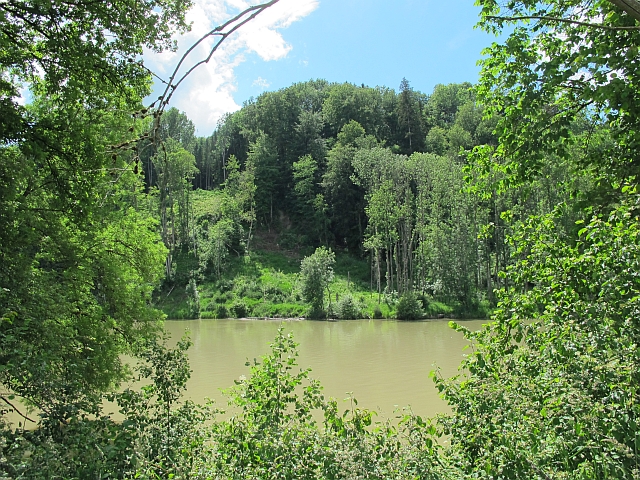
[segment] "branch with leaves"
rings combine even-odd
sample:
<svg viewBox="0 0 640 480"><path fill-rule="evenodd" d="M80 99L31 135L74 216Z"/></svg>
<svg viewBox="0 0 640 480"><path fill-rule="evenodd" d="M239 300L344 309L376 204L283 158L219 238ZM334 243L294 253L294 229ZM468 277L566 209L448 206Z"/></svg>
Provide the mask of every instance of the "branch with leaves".
<svg viewBox="0 0 640 480"><path fill-rule="evenodd" d="M547 23L562 23L583 26L594 28L614 31L633 30L640 30L640 26L635 25L633 26L614 26L597 23L586 22L565 18L548 16L532 15L526 15L522 16L508 16L504 17L500 16L487 16L484 18L500 22L512 22L532 20L538 20Z"/></svg>
<svg viewBox="0 0 640 480"><path fill-rule="evenodd" d="M636 0L608 0L608 1L624 11L629 15L635 19L636 21L640 21L640 1Z"/></svg>
<svg viewBox="0 0 640 480"><path fill-rule="evenodd" d="M36 421L30 418L24 414L11 402L4 395L0 395L0 399L4 402L16 413L21 417L26 420L33 423L36 423Z"/></svg>

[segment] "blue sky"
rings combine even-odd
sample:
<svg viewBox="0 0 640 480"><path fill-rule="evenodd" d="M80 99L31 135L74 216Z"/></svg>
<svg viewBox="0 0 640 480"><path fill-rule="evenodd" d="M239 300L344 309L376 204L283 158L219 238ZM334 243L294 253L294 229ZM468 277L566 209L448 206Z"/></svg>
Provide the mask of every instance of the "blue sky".
<svg viewBox="0 0 640 480"><path fill-rule="evenodd" d="M403 76L408 79L414 89L430 94L436 84L477 80L479 68L476 64L483 48L496 39L474 27L480 10L469 0L450 0L446 2L432 0L281 0L252 25L248 25L217 54L214 61L191 78L175 95L172 105L186 112L196 124L199 135L209 135L215 127L216 120L225 112L238 109L244 101L265 91L280 89L297 82L320 78L333 82L348 82L373 86L379 85L397 89ZM194 25L192 34L177 39L183 49L208 28L249 5L243 0L195 0L196 6L191 15ZM166 73L178 56L174 54L153 55L147 52L144 60L155 72Z"/></svg>

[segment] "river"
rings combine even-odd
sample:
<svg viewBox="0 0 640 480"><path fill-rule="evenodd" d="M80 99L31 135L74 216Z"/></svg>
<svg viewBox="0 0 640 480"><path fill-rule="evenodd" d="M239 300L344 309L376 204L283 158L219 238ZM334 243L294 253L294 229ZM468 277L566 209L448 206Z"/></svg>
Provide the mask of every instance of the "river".
<svg viewBox="0 0 640 480"><path fill-rule="evenodd" d="M219 406L226 407L226 400L219 390L230 387L241 375L249 376L249 369L244 363L266 354L280 324L284 324L285 332L293 332L294 338L299 345L299 366L312 368L311 377L319 380L324 387L325 395L342 401L351 391L361 407L378 410L381 417L391 417L397 407L411 406L414 413L425 416L448 412L448 406L440 397L429 374L437 365L445 378L456 374L464 353L463 348L467 343L461 334L450 329L446 320L414 322L386 320L360 320L340 322L239 320L226 320L166 321L166 328L176 340L187 330L194 344L188 353L193 372L187 387L187 397L200 402L206 397L214 399ZM479 329L485 320L464 321L465 326L472 330Z"/></svg>
<svg viewBox="0 0 640 480"><path fill-rule="evenodd" d="M319 321L229 320L166 321L165 326L175 343L187 330L193 343L188 355L193 372L187 386L186 397L201 403L208 397L214 399L219 407L226 408L227 402L221 390L229 387L242 375L249 376L249 370L245 363L268 353L279 326L283 324L286 332L292 332L299 347L298 366L312 369L310 376L319 380L324 387L324 396L336 398L343 409L348 405L342 402L350 391L358 401L358 406L379 411L379 419L393 417L395 409L410 406L415 414L426 416L449 412L448 406L440 397L429 374L437 365L445 378L456 374L464 354L463 348L468 343L461 334L449 328L447 320L408 322L389 320L356 320L332 322ZM486 320L463 321L470 330L479 329ZM118 420L117 406L106 403L104 408ZM15 413L5 417L16 426L20 419Z"/></svg>

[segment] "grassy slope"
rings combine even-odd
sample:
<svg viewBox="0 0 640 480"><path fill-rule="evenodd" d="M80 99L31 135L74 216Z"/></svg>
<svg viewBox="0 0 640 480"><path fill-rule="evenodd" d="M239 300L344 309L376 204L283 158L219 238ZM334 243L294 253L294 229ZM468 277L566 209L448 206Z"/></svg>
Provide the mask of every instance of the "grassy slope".
<svg viewBox="0 0 640 480"><path fill-rule="evenodd" d="M274 248L270 245L257 245L266 248L253 251L250 257L229 257L227 269L220 279L210 277L198 282L201 318L252 317L298 317L307 315L308 307L303 301L300 292L298 276L302 254ZM352 296L360 311L363 318L374 318L377 306L379 310L378 317L393 318L395 305L394 299L381 296L379 305L377 292L370 292L369 262L339 251L336 255L335 278L330 288L332 306L346 295ZM188 275L184 273L197 266L191 257L182 256L177 258L178 276L176 286L159 294L157 304L171 319L189 318L185 286ZM432 317L440 315L459 315L456 309L435 301L430 301L426 309L426 315Z"/></svg>

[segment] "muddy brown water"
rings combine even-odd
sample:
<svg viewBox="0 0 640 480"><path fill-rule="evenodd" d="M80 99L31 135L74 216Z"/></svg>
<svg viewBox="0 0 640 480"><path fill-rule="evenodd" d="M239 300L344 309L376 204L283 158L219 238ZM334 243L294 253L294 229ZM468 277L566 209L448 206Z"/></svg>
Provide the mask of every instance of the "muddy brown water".
<svg viewBox="0 0 640 480"><path fill-rule="evenodd" d="M462 334L450 329L447 320L412 322L385 320L358 320L333 322L257 320L197 320L193 321L167 321L165 326L175 340L188 330L193 342L189 357L193 372L187 388L187 396L198 402L209 396L221 407L226 407L226 400L220 390L232 386L241 375L249 376L249 368L244 364L269 352L269 345L275 338L279 325L283 324L286 332L292 332L299 347L298 365L312 368L310 376L320 381L324 388L324 396L336 398L341 403L351 391L359 406L379 411L382 416L391 417L396 408L410 406L414 413L425 416L448 412L448 406L440 397L429 374L437 366L445 377L455 375L465 353L463 349L467 343ZM475 320L460 322L472 330L479 329L486 321Z"/></svg>
<svg viewBox="0 0 640 480"><path fill-rule="evenodd" d="M450 377L457 373L468 343L462 334L451 329L446 319L414 322L387 320L358 320L331 322L299 320L204 320L171 320L164 322L174 344L186 331L194 344L188 352L192 373L185 396L199 403L210 397L220 407L227 409L227 401L221 390L231 387L241 375L249 376L249 369L245 363L268 353L270 344L275 338L278 328L282 324L286 333L292 332L299 347L299 367L312 369L310 377L318 379L323 386L325 396L337 399L341 408L349 408L345 400L351 393L358 401L358 406L379 411L378 420L392 417L401 407L410 407L415 414L429 417L450 411L448 406L440 397L429 375L437 366L443 376ZM478 330L486 320L459 321L470 330ZM117 406L106 404L105 408L118 419ZM15 425L19 419L11 413L8 418Z"/></svg>

